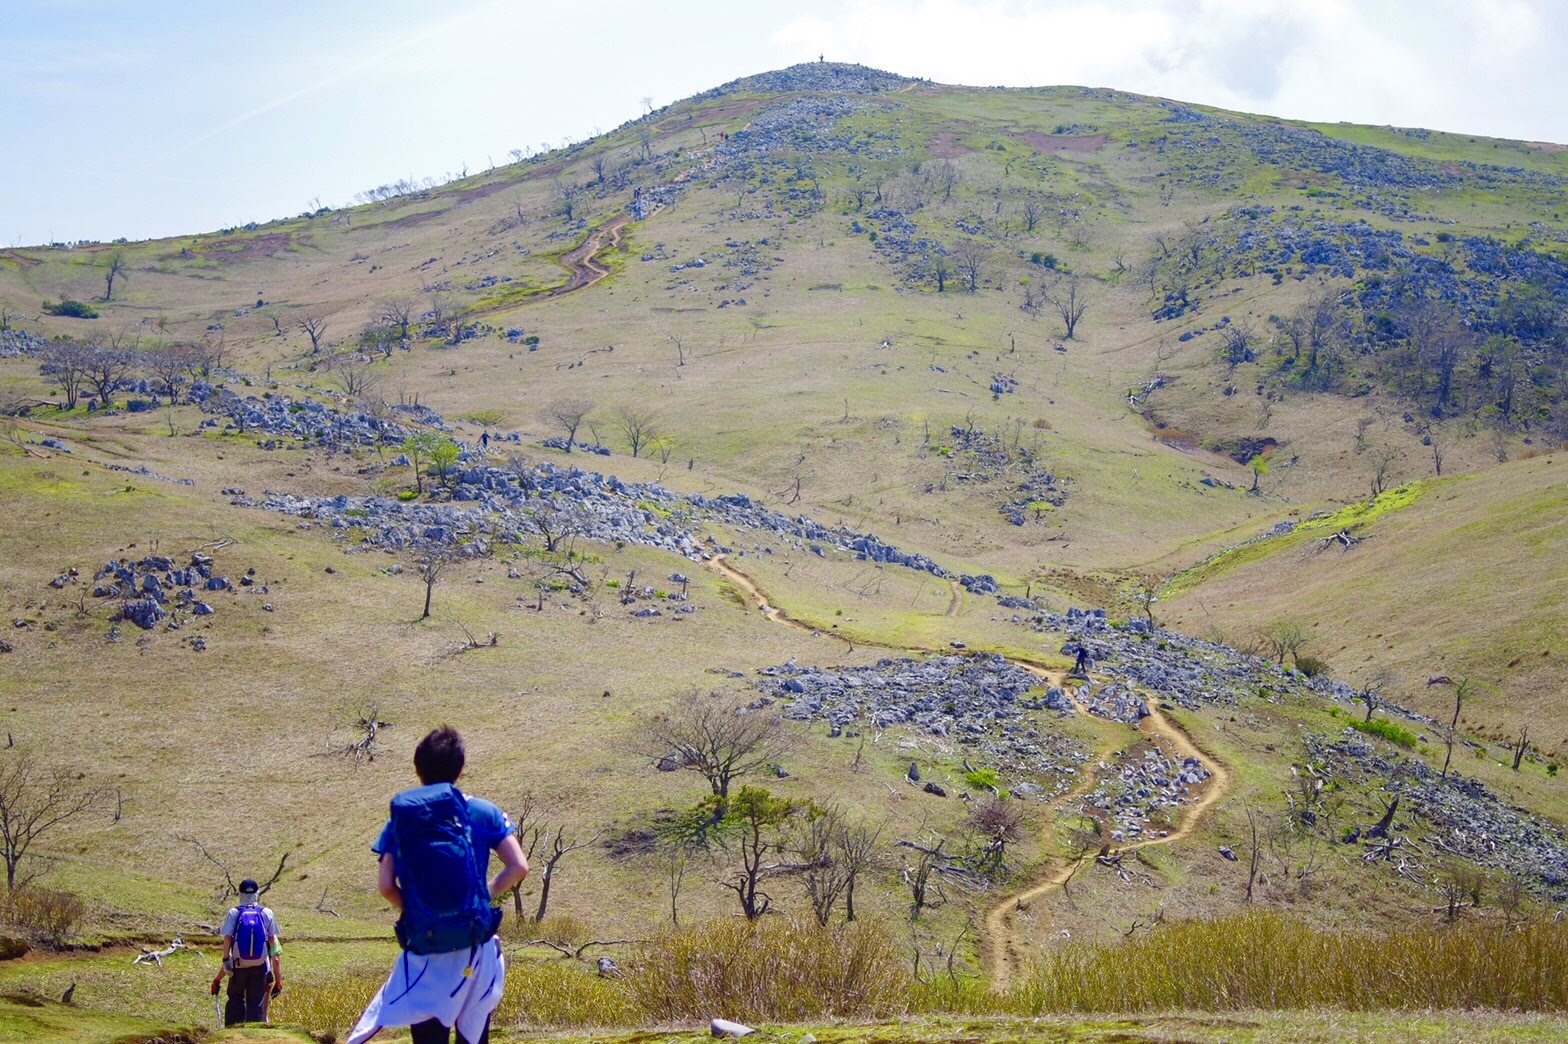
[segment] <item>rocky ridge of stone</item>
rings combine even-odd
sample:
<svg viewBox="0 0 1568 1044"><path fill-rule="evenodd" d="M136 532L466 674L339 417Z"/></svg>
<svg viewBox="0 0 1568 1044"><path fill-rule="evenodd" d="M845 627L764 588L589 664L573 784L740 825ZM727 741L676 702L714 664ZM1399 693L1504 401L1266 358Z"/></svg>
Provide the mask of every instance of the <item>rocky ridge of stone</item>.
<svg viewBox="0 0 1568 1044"><path fill-rule="evenodd" d="M767 696L784 702L783 717L793 721L827 721L833 736L852 730L902 728L955 743L1007 772L1029 777L1018 782L1038 787L1043 779L1051 786L1035 792L1051 797L1067 789L1089 753L1073 740L1048 730L1048 715L1072 714L1072 707L1055 688L1042 697L1028 695L1041 684L1037 677L996 654L975 656L946 655L928 659L885 658L870 666L814 667L788 663L760 669L752 684Z"/></svg>
<svg viewBox="0 0 1568 1044"><path fill-rule="evenodd" d="M1559 902L1568 897L1568 836L1561 825L1550 823L1528 810L1507 803L1479 781L1451 770L1446 778L1422 760L1382 749L1348 727L1339 737L1304 736L1307 754L1330 775L1404 798L1391 829L1394 836L1412 837L1422 849L1408 856L1427 864L1423 869L1434 872L1447 854L1457 855L1476 864L1510 874ZM1358 831L1342 838L1348 843L1360 840Z"/></svg>

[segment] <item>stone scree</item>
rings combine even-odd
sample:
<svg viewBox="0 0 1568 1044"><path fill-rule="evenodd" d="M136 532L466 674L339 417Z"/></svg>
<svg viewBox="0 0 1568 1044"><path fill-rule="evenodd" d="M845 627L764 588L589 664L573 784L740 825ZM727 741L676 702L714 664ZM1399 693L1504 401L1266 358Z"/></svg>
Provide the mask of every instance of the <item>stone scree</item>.
<svg viewBox="0 0 1568 1044"><path fill-rule="evenodd" d="M1046 797L1063 792L1089 755L1079 744L1048 729L1048 717L1073 713L1059 689L1051 689L1045 697L1031 698L1028 693L1040 685L1039 679L1000 656L945 656L924 660L888 657L871 666L822 668L788 663L761 669L752 684L772 699L784 701L783 717L798 721L824 720L834 736L859 730L899 727L958 744L1009 772L1030 778L1009 788L1018 794L1045 793L1033 777L1049 778L1055 787Z"/></svg>

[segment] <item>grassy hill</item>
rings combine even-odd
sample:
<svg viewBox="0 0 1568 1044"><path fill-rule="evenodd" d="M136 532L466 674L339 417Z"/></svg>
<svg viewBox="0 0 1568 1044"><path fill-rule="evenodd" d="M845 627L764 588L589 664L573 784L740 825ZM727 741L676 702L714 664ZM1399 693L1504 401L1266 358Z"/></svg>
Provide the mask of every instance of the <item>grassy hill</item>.
<svg viewBox="0 0 1568 1044"><path fill-rule="evenodd" d="M142 243L0 250L0 594L14 622L0 652L0 715L12 742L5 754L105 787L114 816L84 816L39 841L32 857L46 884L85 897L75 935L105 941L198 932L222 913L217 862L259 876L289 854L273 896L291 934L321 940L309 961L322 986L378 966L388 917L371 881L369 846L388 797L408 781L411 746L434 723L465 731L472 788L589 844L560 862L546 923L571 944L645 937L667 919L731 914L733 851L693 860L683 883L650 838L706 791L695 774L655 770L648 733L684 692L720 690L769 714L791 706L783 773L747 781L881 825L866 915L907 925L908 950L969 974L1028 960L1061 944L1151 931L1163 919L1233 912L1243 894L1331 926L1429 922L1457 868L1475 866L1507 913L1564 901L1549 861L1561 837L1568 155L1553 147L1402 129L1292 123L1100 89L1001 90L938 85L851 66L808 65L735 81L593 139L442 186L391 186L374 202L270 223ZM1088 862L1002 940L985 935L987 914L1084 858L1087 831L1127 861ZM190 1001L105 962L92 1004L133 995L140 1013L178 1021ZM1003 791L1022 812L1000 866L979 875L975 810ZM194 593L146 631L109 564ZM402 435L436 429L463 444L453 475L416 477ZM909 883L922 853L944 837L952 884L911 922ZM1418 857L1376 858L1365 835L1396 792ZM85 344L91 360L132 353L105 406L88 362L61 362L61 337ZM1051 696L1076 641L1095 649L1089 686ZM1318 679L1268 663L1270 628L1299 628L1299 665ZM430 549L467 548L433 587L434 614L420 619ZM388 721L373 760L345 755L358 721ZM1353 730L1367 686L1387 703L1376 736ZM1264 881L1214 852L1268 849ZM798 877L773 885L781 909L809 912ZM1468 846L1481 825L1510 831L1501 851ZM1445 729L1458 685L1467 693L1451 754ZM0 980L26 986L39 962L0 966ZM1164 779L1188 755L1207 775L1181 784ZM68 299L90 304L97 319L41 311ZM1065 617L1069 606L1107 609L1104 625ZM1528 728L1529 755L1514 769L1507 745ZM1328 780L1303 819L1303 778ZM155 363L173 359L178 402Z"/></svg>

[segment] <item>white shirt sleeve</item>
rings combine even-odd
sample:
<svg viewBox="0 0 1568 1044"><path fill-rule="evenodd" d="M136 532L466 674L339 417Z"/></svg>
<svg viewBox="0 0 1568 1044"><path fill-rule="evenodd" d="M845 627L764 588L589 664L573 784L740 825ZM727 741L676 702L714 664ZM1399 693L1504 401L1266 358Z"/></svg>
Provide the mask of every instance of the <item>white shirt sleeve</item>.
<svg viewBox="0 0 1568 1044"><path fill-rule="evenodd" d="M238 912L236 908L231 908L226 915L219 934L222 936L228 936L232 937L235 933Z"/></svg>

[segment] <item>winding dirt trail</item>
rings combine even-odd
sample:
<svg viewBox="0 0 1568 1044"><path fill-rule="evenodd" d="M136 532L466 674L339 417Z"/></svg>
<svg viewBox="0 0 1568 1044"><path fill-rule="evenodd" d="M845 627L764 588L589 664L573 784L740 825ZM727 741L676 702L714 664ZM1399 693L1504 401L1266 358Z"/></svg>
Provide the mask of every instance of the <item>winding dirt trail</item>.
<svg viewBox="0 0 1568 1044"><path fill-rule="evenodd" d="M561 256L558 263L568 270L568 277L565 283L517 301L476 310L472 314L476 316L488 315L511 310L521 305L558 298L591 286L609 275L611 270L596 259L600 253L619 248L625 226L631 222L631 216L623 214L615 217L590 231L584 242Z"/></svg>
<svg viewBox="0 0 1568 1044"><path fill-rule="evenodd" d="M1027 963L1018 916L1072 876L1079 864L1066 861L1020 891L997 901L987 913L982 938L982 951L993 989L1001 993L1008 988L1014 974ZM1210 773L1197 800L1183 807L1182 821L1164 837L1150 837L1117 846L1114 851L1124 852L1177 842L1192 834L1204 812L1228 794L1232 778L1224 762L1199 746L1183 728L1173 722L1152 705L1149 716L1128 729L1140 738L1160 738L1171 746L1179 758L1194 757L1201 760ZM1048 844L1058 812L1094 788L1099 778L1098 771L1089 773L1079 785L1053 801L1043 817ZM1078 713L1089 715L1088 710L1063 686ZM1113 747L1098 752L1094 764L1103 763ZM1052 678L1053 684L1062 685L1062 681Z"/></svg>
<svg viewBox="0 0 1568 1044"><path fill-rule="evenodd" d="M585 288L609 275L611 270L597 261L597 255L606 250L613 250L620 246L623 228L631 221L630 216L622 214L592 230L583 244L562 256L559 263L569 271L568 282L539 296L543 299L551 299Z"/></svg>
<svg viewBox="0 0 1568 1044"><path fill-rule="evenodd" d="M1028 961L1019 916L1074 874L1079 864L1066 861L1014 893L998 900L986 913L980 950L994 990L1002 993ZM1150 837L1117 846L1119 852L1174 843L1191 835L1205 812L1230 792L1231 772L1217 756L1197 745L1188 732L1151 704L1148 715L1135 726L1126 726L1133 739L1162 739L1179 758L1198 757L1210 773L1195 801L1184 806L1181 821L1163 837ZM772 602L754 580L719 555L704 564L737 587L750 608L760 610L768 620L817 636L827 636L854 646L847 638L819 630L792 618ZM1097 786L1100 773L1098 767L1086 773L1078 784L1049 803L1041 817L1047 845L1052 842L1057 815ZM1062 688L1079 714L1094 717L1069 688L1067 672L1014 656L1009 661L1051 684ZM1092 760L1094 767L1106 762L1115 750L1128 744L1116 741L1097 751ZM946 617L956 616L962 603L961 588L954 582ZM861 645L926 652L930 649L864 641Z"/></svg>

